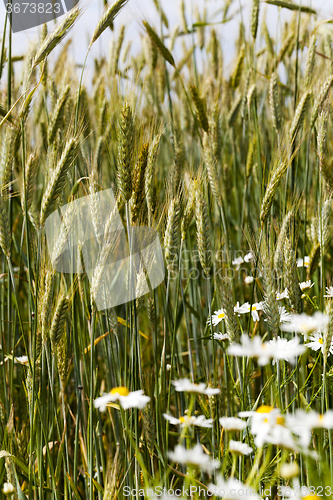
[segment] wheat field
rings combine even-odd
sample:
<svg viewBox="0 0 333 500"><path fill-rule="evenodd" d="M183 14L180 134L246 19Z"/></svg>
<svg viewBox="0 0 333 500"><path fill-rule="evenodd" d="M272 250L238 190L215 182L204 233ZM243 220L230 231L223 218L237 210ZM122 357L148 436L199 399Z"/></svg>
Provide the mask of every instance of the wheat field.
<svg viewBox="0 0 333 500"><path fill-rule="evenodd" d="M232 68L225 66L221 30L241 6L236 0L224 0L212 21L202 1L192 24L183 2L178 27L170 26L159 0L154 0L160 21L156 26L140 18L141 44L133 53L131 35L116 16L131 3L126 0L108 4L93 33L83 69L69 63L71 30L85 10L80 3L49 29L44 24L38 40L26 49L19 72L11 50L12 38L9 23L5 26L0 59L1 96L0 215L0 474L1 498L50 500L73 499L173 498L274 499L316 500L333 496L333 240L333 121L331 88L333 84L333 33L330 19L321 19L313 9L284 0L251 1L250 16L241 16ZM120 301L121 293L130 293L125 284L112 288L105 271L114 256L115 238L96 200L111 188L114 195L114 212L125 229L124 251L133 249L133 227L149 229L159 242L163 258L159 263L160 284L150 284L147 268L141 268L141 278L149 284L144 292ZM92 220L95 267L88 261L80 239L72 254L77 266L66 268L72 234L87 219ZM84 67L97 40L110 28L113 33L108 57L96 57L88 79ZM268 4L288 15L282 31L273 34L266 25L265 8ZM77 219L59 209L84 199L95 200ZM58 215L59 225L52 245L48 239L48 220ZM102 284L109 301L102 306L97 293Z"/></svg>

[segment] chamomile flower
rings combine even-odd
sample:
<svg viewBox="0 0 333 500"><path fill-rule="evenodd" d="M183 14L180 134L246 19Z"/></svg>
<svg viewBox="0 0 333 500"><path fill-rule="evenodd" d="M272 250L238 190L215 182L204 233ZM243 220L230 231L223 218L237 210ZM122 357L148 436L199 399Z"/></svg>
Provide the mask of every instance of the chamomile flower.
<svg viewBox="0 0 333 500"><path fill-rule="evenodd" d="M286 415L286 423L288 427L295 435L299 436L300 442L303 447L308 447L310 443L311 439L311 433L312 429L321 428L329 430L333 428L333 410L328 410L325 414L320 414L315 411L309 411L307 412L301 409L297 409L294 414Z"/></svg>
<svg viewBox="0 0 333 500"><path fill-rule="evenodd" d="M289 293L287 288L285 288L281 293L277 292L276 293L276 300L281 300L287 298L289 298Z"/></svg>
<svg viewBox="0 0 333 500"><path fill-rule="evenodd" d="M222 308L217 311L215 311L211 318L210 317L207 321L207 324L215 326L221 322L225 317L225 313Z"/></svg>
<svg viewBox="0 0 333 500"><path fill-rule="evenodd" d="M216 460L212 460L209 455L205 454L200 444L197 444L194 448L190 449L185 448L181 445L176 445L174 451L169 451L168 454L169 457L173 462L178 463L200 467L200 469L208 472L213 470L217 468L220 464L220 462Z"/></svg>
<svg viewBox="0 0 333 500"><path fill-rule="evenodd" d="M143 394L144 390L140 390L131 392L125 387L116 387L110 391L110 393L105 394L94 401L94 407L99 409L100 411L104 412L108 403L119 401L119 402L123 409L136 408L144 408L151 398Z"/></svg>
<svg viewBox="0 0 333 500"><path fill-rule="evenodd" d="M232 265L235 265L236 267L237 272L239 270L242 263L244 263L244 259L242 257L238 257L232 261Z"/></svg>
<svg viewBox="0 0 333 500"><path fill-rule="evenodd" d="M249 284L253 283L254 279L252 276L246 276L244 280L245 284Z"/></svg>
<svg viewBox="0 0 333 500"><path fill-rule="evenodd" d="M244 314L250 312L250 304L247 302L240 306L238 300L237 303L234 307L234 313L239 315L240 317L240 314Z"/></svg>
<svg viewBox="0 0 333 500"><path fill-rule="evenodd" d="M29 365L29 361L27 356L21 356L19 357L15 357L14 359L14 363L18 363L24 365L24 366L28 366Z"/></svg>
<svg viewBox="0 0 333 500"><path fill-rule="evenodd" d="M259 321L259 318L258 311L263 310L264 306L264 302L263 301L258 303L253 303L251 309L251 305L247 302L245 303L241 306L240 306L238 301L235 307L234 305L234 312L239 315L251 312L253 320L254 321Z"/></svg>
<svg viewBox="0 0 333 500"><path fill-rule="evenodd" d="M213 339L216 340L228 340L229 338L228 334L223 334L220 332L218 333L214 333L213 335Z"/></svg>
<svg viewBox="0 0 333 500"><path fill-rule="evenodd" d="M284 360L292 364L295 364L298 356L302 355L306 351L306 347L302 344L301 345L298 337L294 337L293 339L289 340L282 338L278 337L273 339L268 342L272 349L273 361L273 365L280 360Z"/></svg>
<svg viewBox="0 0 333 500"><path fill-rule="evenodd" d="M246 421L245 423L242 419L235 417L221 417L219 420L220 425L227 431L240 431L245 429L246 427Z"/></svg>
<svg viewBox="0 0 333 500"><path fill-rule="evenodd" d="M280 317L280 322L290 322L292 321L292 317L291 313L288 312L284 306L279 306L278 309L279 309Z"/></svg>
<svg viewBox="0 0 333 500"><path fill-rule="evenodd" d="M269 348L266 343L263 343L261 337L257 335L251 339L248 335L243 334L241 338L241 344L231 344L228 348L227 352L231 355L241 357L251 357L258 358L258 362L261 366L266 365L269 363L273 356L272 349Z"/></svg>
<svg viewBox="0 0 333 500"><path fill-rule="evenodd" d="M244 261L247 263L252 261L253 259L254 261L254 255L252 251L248 252L244 257Z"/></svg>
<svg viewBox="0 0 333 500"><path fill-rule="evenodd" d="M260 500L260 496L251 488L247 486L238 480L232 477L226 480L225 480L223 476L218 476L216 484L212 483L208 484L208 492L213 494L218 497L222 497L225 500L244 500L244 498L251 498L251 500Z"/></svg>
<svg viewBox="0 0 333 500"><path fill-rule="evenodd" d="M299 283L299 285L302 292L303 290L312 288L314 285L315 284L310 281L312 280L310 280L303 282Z"/></svg>
<svg viewBox="0 0 333 500"><path fill-rule="evenodd" d="M322 333L319 331L312 334L311 333L309 340L311 341L306 344L305 345L315 351L321 350L322 354L323 353L324 347L324 341ZM333 344L331 341L331 344L328 355L333 353Z"/></svg>
<svg viewBox="0 0 333 500"><path fill-rule="evenodd" d="M206 419L204 415L201 415L197 417L191 416L186 415L182 416L178 419L169 415L165 413L163 415L165 419L169 421L172 425L180 425L181 427L185 427L196 426L206 428L212 428L213 426L213 419Z"/></svg>
<svg viewBox="0 0 333 500"><path fill-rule="evenodd" d="M329 286L331 287L326 287L326 295L323 296L326 298L333 298L333 286Z"/></svg>
<svg viewBox="0 0 333 500"><path fill-rule="evenodd" d="M218 388L207 387L205 383L198 383L200 384L191 383L189 379L186 378L184 379L177 380L172 382L177 392L190 392L204 394L209 396L211 395L218 394L221 390Z"/></svg>
<svg viewBox="0 0 333 500"><path fill-rule="evenodd" d="M229 451L235 454L242 455L246 455L250 454L253 450L253 448L252 448L245 443L240 442L238 441L230 440L229 445Z"/></svg>
<svg viewBox="0 0 333 500"><path fill-rule="evenodd" d="M257 447L262 447L265 443L269 443L286 447L286 448L295 450L297 448L289 428L285 426L285 417L281 415L280 410L270 406L262 405L255 411L246 411L238 413L240 417L250 417L251 423L250 431L255 436L254 441Z"/></svg>
<svg viewBox="0 0 333 500"><path fill-rule="evenodd" d="M310 260L309 256L305 256L304 259L300 258L297 259L296 264L297 262L297 267L308 267L309 265Z"/></svg>
<svg viewBox="0 0 333 500"><path fill-rule="evenodd" d="M319 311L317 311L313 316L309 316L305 313L299 314L291 314L291 322L287 323L281 323L281 329L288 332L296 332L301 333L307 335L314 332L319 330L321 331L325 329L327 325L329 320L329 316Z"/></svg>

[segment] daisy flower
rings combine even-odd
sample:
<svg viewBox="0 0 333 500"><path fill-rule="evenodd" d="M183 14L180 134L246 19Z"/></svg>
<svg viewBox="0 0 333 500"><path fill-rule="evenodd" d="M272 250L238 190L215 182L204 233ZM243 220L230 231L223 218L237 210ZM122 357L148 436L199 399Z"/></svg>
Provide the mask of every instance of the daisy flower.
<svg viewBox="0 0 333 500"><path fill-rule="evenodd" d="M235 454L242 455L246 455L250 454L253 450L253 448L252 448L245 443L240 442L238 441L230 440L229 445L229 451Z"/></svg>
<svg viewBox="0 0 333 500"><path fill-rule="evenodd" d="M105 394L94 401L94 407L99 409L100 411L104 412L108 403L118 401L123 409L134 408L144 408L151 398L143 394L144 391L142 390L131 392L125 387L116 387L110 391L110 393Z"/></svg>
<svg viewBox="0 0 333 500"><path fill-rule="evenodd" d="M246 427L246 422L245 422L239 418L235 417L221 417L219 420L220 425L227 431L240 431L245 429Z"/></svg>
<svg viewBox="0 0 333 500"><path fill-rule="evenodd" d="M182 379L174 381L171 383L175 386L175 390L178 392L190 392L204 394L209 396L212 395L217 394L221 391L220 390L219 388L215 388L207 387L205 383L195 384L196 383L191 383L189 379L185 378L186 379Z"/></svg>
<svg viewBox="0 0 333 500"><path fill-rule="evenodd" d="M250 304L247 302L240 306L238 300L237 303L234 307L234 313L240 315L240 314L244 314L250 312Z"/></svg>
<svg viewBox="0 0 333 500"><path fill-rule="evenodd" d="M228 340L229 338L228 334L222 334L222 332L218 332L220 333L214 333L213 335L213 339L216 340Z"/></svg>
<svg viewBox="0 0 333 500"><path fill-rule="evenodd" d="M333 298L333 286L329 286L331 287L326 287L326 295L324 295L324 297L329 298Z"/></svg>
<svg viewBox="0 0 333 500"><path fill-rule="evenodd" d="M232 265L235 265L236 267L237 272L240 268L240 266L243 262L244 264L244 261L242 257L238 257L232 261Z"/></svg>
<svg viewBox="0 0 333 500"><path fill-rule="evenodd" d="M251 500L260 500L260 496L251 488L247 486L238 480L234 478L230 477L229 479L225 480L223 476L219 476L217 479L216 484L212 483L208 484L208 491L218 497L222 497L225 500L244 500L244 498L251 498Z"/></svg>
<svg viewBox="0 0 333 500"><path fill-rule="evenodd" d="M303 354L306 350L306 346L300 343L299 337L295 337L291 340L284 339L279 337L273 339L268 342L272 349L273 361L273 365L280 360L284 360L292 364L295 364L297 357Z"/></svg>
<svg viewBox="0 0 333 500"><path fill-rule="evenodd" d="M329 430L333 428L333 410L329 410L324 414L320 414L315 411L309 411L307 412L301 409L297 409L294 414L288 415L286 417L286 423L289 429L300 438L300 442L306 449L309 445L311 440L311 429L322 428Z"/></svg>
<svg viewBox="0 0 333 500"><path fill-rule="evenodd" d="M311 280L310 280L303 282L299 283L299 284L301 291L302 291L306 289L312 288L314 285L314 283L311 283Z"/></svg>
<svg viewBox="0 0 333 500"><path fill-rule="evenodd" d="M207 324L215 326L221 322L225 317L225 314L222 308L217 311L215 311L211 318L210 317L207 321Z"/></svg>
<svg viewBox="0 0 333 500"><path fill-rule="evenodd" d="M17 363L21 364L25 366L28 366L29 365L29 361L27 356L19 356L21 357L16 357L14 358L14 362Z"/></svg>
<svg viewBox="0 0 333 500"><path fill-rule="evenodd" d="M182 427L189 427L193 425L196 426L206 428L212 428L213 426L213 419L206 419L204 415L201 415L197 417L191 416L186 415L182 416L178 419L169 415L165 413L163 415L165 419L169 421L172 425L179 425Z"/></svg>
<svg viewBox="0 0 333 500"><path fill-rule="evenodd" d="M284 306L279 306L278 309L279 309L280 317L280 322L290 322L292 321L292 317L291 313L288 312Z"/></svg>
<svg viewBox="0 0 333 500"><path fill-rule="evenodd" d="M197 444L194 448L190 449L186 449L181 445L176 445L174 451L169 451L168 454L169 458L174 462L188 465L197 466L203 470L209 472L220 466L220 462L216 460L212 460L209 455L204 453L200 444Z"/></svg>
<svg viewBox="0 0 333 500"><path fill-rule="evenodd" d="M314 332L309 339L311 341L306 344L305 345L315 351L321 350L322 354L324 350L324 342L322 333L319 330L318 332ZM331 344L328 355L333 353L333 343L331 340Z"/></svg>
<svg viewBox="0 0 333 500"><path fill-rule="evenodd" d="M281 300L285 298L289 298L289 293L287 288L285 288L281 293L277 292L276 293L276 300Z"/></svg>
<svg viewBox="0 0 333 500"><path fill-rule="evenodd" d="M284 331L301 333L306 335L319 330L324 330L327 325L329 320L329 316L319 311L317 311L313 316L309 316L305 313L299 314L291 314L291 323L282 323L280 328Z"/></svg>
<svg viewBox="0 0 333 500"><path fill-rule="evenodd" d="M245 303L241 306L239 306L239 302L238 301L235 307L234 305L234 312L239 315L242 314L249 313L251 310L253 321L259 321L259 316L257 311L263 310L264 304L263 300L262 302L252 304L252 310L250 304L247 302Z"/></svg>
<svg viewBox="0 0 333 500"><path fill-rule="evenodd" d="M254 255L252 251L248 252L244 257L244 261L247 263L253 260L254 260Z"/></svg>
<svg viewBox="0 0 333 500"><path fill-rule="evenodd" d="M302 258L297 259L296 264L297 262L297 267L308 267L309 265L310 260L309 256L305 256L303 260Z"/></svg>
<svg viewBox="0 0 333 500"><path fill-rule="evenodd" d="M250 431L255 437L254 441L257 447L262 447L265 443L269 443L285 447L289 449L296 449L296 445L293 439L290 429L285 426L285 417L281 415L280 410L270 406L262 405L255 411L244 411L239 413L239 417L250 417L251 423Z"/></svg>
<svg viewBox="0 0 333 500"><path fill-rule="evenodd" d="M244 280L245 284L249 284L253 283L254 279L252 276L246 276Z"/></svg>
<svg viewBox="0 0 333 500"><path fill-rule="evenodd" d="M241 344L233 344L229 346L227 352L231 355L241 357L251 357L258 358L258 364L262 366L268 364L273 356L272 350L268 347L266 343L263 343L261 337L257 335L251 339L248 335L243 334L241 338Z"/></svg>

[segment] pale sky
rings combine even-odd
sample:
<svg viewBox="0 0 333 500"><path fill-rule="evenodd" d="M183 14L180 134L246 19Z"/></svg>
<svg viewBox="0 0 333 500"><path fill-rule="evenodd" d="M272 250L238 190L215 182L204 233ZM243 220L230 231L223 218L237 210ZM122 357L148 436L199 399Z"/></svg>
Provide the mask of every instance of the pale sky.
<svg viewBox="0 0 333 500"><path fill-rule="evenodd" d="M132 40L135 51L135 44L140 42L139 34L143 31L141 20L146 19L153 25L159 27L159 16L154 4L153 0L130 0L115 21L115 34L123 23L128 26L125 41ZM103 10L103 0L87 0L86 9L69 36L73 39L72 52L75 61L82 64L91 35ZM233 47L234 39L238 35L239 15L231 21L223 25L217 26L218 33L222 41L225 61L228 65L233 56ZM208 13L208 20L218 19L213 15L225 4L220 0L185 0L187 19L189 26L192 20L191 12L195 4L201 13L206 5ZM39 35L40 27L13 34L13 55L23 55L30 41ZM317 10L320 19L333 17L333 0L294 0L294 3L311 6ZM95 44L89 56L87 66L92 65L95 56L99 54L107 56L109 52L109 45L113 35L110 29L107 29ZM171 30L176 24L180 24L179 8L180 0L161 0L163 9L167 15ZM278 15L278 7L268 5L261 1L261 16L266 8L269 29L275 34ZM249 16L252 0L234 0L229 12L235 12L241 3L243 11L243 19L245 24L249 24ZM5 14L5 7L1 1L0 8L0 26L3 27ZM52 31L53 21L47 24ZM280 27L282 27L282 19L280 18ZM283 9L284 16L288 12ZM34 0L37 4L39 0Z"/></svg>

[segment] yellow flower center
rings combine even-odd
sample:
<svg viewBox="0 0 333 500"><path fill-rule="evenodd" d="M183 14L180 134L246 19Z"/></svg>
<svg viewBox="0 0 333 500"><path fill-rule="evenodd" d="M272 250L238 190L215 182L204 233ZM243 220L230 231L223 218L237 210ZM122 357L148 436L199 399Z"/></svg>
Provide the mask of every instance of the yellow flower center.
<svg viewBox="0 0 333 500"><path fill-rule="evenodd" d="M219 320L220 319L225 317L225 314L224 313L220 313L218 316Z"/></svg>
<svg viewBox="0 0 333 500"><path fill-rule="evenodd" d="M285 421L284 417L280 416L278 418L277 416L276 423L279 425L284 425Z"/></svg>
<svg viewBox="0 0 333 500"><path fill-rule="evenodd" d="M117 388L113 388L110 392L112 394L119 394L121 396L128 396L129 394L129 390L125 387L115 387Z"/></svg>
<svg viewBox="0 0 333 500"><path fill-rule="evenodd" d="M263 405L259 407L256 411L258 413L268 413L272 411L274 407L266 405Z"/></svg>
<svg viewBox="0 0 333 500"><path fill-rule="evenodd" d="M256 306L252 306L252 310L255 311L257 309Z"/></svg>
<svg viewBox="0 0 333 500"><path fill-rule="evenodd" d="M322 421L324 417L321 413L319 416L319 421Z"/></svg>
<svg viewBox="0 0 333 500"><path fill-rule="evenodd" d="M308 495L307 495L303 497L303 500L320 500L318 496L314 494L310 495L312 494Z"/></svg>
<svg viewBox="0 0 333 500"><path fill-rule="evenodd" d="M184 423L185 421L186 416L185 418L185 416L181 416L179 419L181 423Z"/></svg>
<svg viewBox="0 0 333 500"><path fill-rule="evenodd" d="M320 344L323 344L323 339L321 338L319 338L318 341Z"/></svg>

